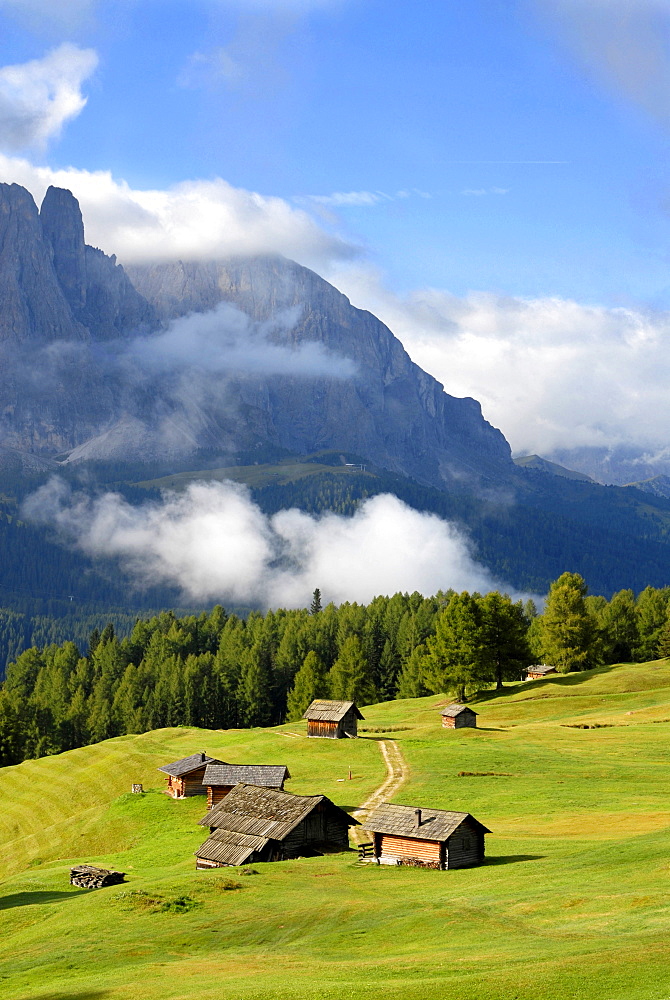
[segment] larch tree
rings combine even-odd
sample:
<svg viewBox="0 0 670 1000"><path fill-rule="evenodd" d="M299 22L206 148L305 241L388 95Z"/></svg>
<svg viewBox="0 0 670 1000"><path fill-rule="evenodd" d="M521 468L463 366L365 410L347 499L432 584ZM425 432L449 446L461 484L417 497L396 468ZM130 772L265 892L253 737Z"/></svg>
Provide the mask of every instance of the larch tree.
<svg viewBox="0 0 670 1000"><path fill-rule="evenodd" d="M484 662L496 684L496 690L503 689L503 680L519 680L524 670L533 661L527 638L528 622L522 602L513 603L508 594L502 595L498 592L492 592L484 596L480 601Z"/></svg>
<svg viewBox="0 0 670 1000"><path fill-rule="evenodd" d="M599 664L601 647L596 620L588 611L585 601L587 586L580 574L566 572L551 585L544 612L539 618L539 643L544 661L554 666L561 673L589 669Z"/></svg>
<svg viewBox="0 0 670 1000"><path fill-rule="evenodd" d="M485 678L485 657L482 642L482 623L479 602L474 595L464 592L452 596L444 609L436 619L434 634L427 641L428 652L425 662L425 684L434 693L452 691L460 701L465 701L468 687Z"/></svg>
<svg viewBox="0 0 670 1000"><path fill-rule="evenodd" d="M288 694L287 709L287 720L294 721L300 719L311 702L317 698L323 698L328 696L328 688L325 665L314 650L308 652L302 665L295 677L294 685Z"/></svg>

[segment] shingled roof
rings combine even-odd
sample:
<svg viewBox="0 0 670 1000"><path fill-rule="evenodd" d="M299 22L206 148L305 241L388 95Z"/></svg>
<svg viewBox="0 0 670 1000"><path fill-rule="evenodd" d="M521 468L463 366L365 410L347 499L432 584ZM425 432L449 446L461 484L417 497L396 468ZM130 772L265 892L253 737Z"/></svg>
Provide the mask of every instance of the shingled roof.
<svg viewBox="0 0 670 1000"><path fill-rule="evenodd" d="M527 668L527 672L537 673L541 674L545 674L549 673L556 672L556 667L552 665L541 664L537 664L531 666Z"/></svg>
<svg viewBox="0 0 670 1000"><path fill-rule="evenodd" d="M159 767L159 770L173 777L180 777L198 769L207 764L213 763L218 764L224 763L208 756L203 751L189 756L170 764Z"/></svg>
<svg viewBox="0 0 670 1000"><path fill-rule="evenodd" d="M280 840L289 833L321 802L332 804L326 796L301 796L280 790L240 783L198 823L204 827L221 828L234 833ZM348 825L358 825L358 821L347 815Z"/></svg>
<svg viewBox="0 0 670 1000"><path fill-rule="evenodd" d="M281 788L285 780L291 777L288 768L284 765L240 765L221 763L207 764L202 784L208 786L233 786L239 783L247 783L252 785L273 788Z"/></svg>
<svg viewBox="0 0 670 1000"><path fill-rule="evenodd" d="M302 718L312 721L338 722L342 720L349 710L353 707L357 718L362 720L364 718L353 701L314 700L310 705L304 714Z"/></svg>
<svg viewBox="0 0 670 1000"><path fill-rule="evenodd" d="M198 858L226 865L241 865L256 851L260 851L267 845L269 838L245 835L226 830L216 830L198 849L195 854Z"/></svg>
<svg viewBox="0 0 670 1000"><path fill-rule="evenodd" d="M457 703L453 703L444 709L441 714L444 717L456 717L464 711L468 711L477 716L477 713L467 706Z"/></svg>
<svg viewBox="0 0 670 1000"><path fill-rule="evenodd" d="M417 839L436 841L446 841L465 819L470 819L485 833L491 832L469 813L420 808L420 825L417 827L417 807L382 803L364 824L366 830L384 834L405 836Z"/></svg>

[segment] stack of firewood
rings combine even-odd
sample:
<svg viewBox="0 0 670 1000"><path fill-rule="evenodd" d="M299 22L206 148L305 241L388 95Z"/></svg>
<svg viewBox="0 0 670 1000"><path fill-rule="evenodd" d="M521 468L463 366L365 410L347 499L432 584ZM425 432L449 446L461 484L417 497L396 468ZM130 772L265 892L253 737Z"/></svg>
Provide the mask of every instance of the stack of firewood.
<svg viewBox="0 0 670 1000"><path fill-rule="evenodd" d="M72 868L70 872L70 884L83 888L99 888L122 883L125 877L125 873L112 870L108 870L87 865L81 865Z"/></svg>

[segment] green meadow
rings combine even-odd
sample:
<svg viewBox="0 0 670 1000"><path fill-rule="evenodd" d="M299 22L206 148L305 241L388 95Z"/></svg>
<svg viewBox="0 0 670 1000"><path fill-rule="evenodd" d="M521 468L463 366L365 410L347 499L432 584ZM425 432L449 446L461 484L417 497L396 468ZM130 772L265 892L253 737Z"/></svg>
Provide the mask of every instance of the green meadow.
<svg viewBox="0 0 670 1000"><path fill-rule="evenodd" d="M478 730L442 730L439 712L448 700L439 696L367 707L359 741L306 740L301 722L266 730L216 732L181 728L124 737L0 771L0 934L0 990L12 1000L187 1000L287 998L389 998L393 1000L545 1000L549 998L666 1000L670 993L670 662L617 666L508 687L502 695L490 692L474 700ZM347 809L356 808L385 777L378 740L395 739L408 765L408 778L395 797L398 802L468 811L490 828L485 866L448 872L360 865L354 853L235 869L195 872L193 852L207 833L195 823L204 813L203 800L173 801L162 793L163 781L155 767L200 749L234 762L287 763L292 775L288 791L325 794ZM87 862L126 871L128 884L90 891L68 886L69 866ZM130 794L131 782L143 782L144 796Z"/></svg>

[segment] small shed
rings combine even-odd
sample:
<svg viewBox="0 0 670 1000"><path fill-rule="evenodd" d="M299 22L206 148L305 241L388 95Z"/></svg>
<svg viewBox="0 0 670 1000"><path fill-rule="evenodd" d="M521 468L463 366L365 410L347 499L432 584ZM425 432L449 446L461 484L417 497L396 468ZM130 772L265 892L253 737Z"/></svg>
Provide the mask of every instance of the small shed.
<svg viewBox="0 0 670 1000"><path fill-rule="evenodd" d="M242 783L235 786L222 801L200 821L200 825L210 828L210 836L196 851L196 869L241 865L248 862L256 863L317 855L348 850L348 828L359 823L323 795L309 796L295 795L282 790L265 788Z"/></svg>
<svg viewBox="0 0 670 1000"><path fill-rule="evenodd" d="M334 738L357 737L357 721L365 719L353 701L314 700L302 717L308 721L307 736Z"/></svg>
<svg viewBox="0 0 670 1000"><path fill-rule="evenodd" d="M208 756L203 751L179 760L170 764L157 768L167 775L167 793L177 799L206 793L206 788L202 783L207 765L212 763L221 764L222 762Z"/></svg>
<svg viewBox="0 0 670 1000"><path fill-rule="evenodd" d="M364 827L373 833L373 855L377 863L406 865L439 869L451 869L475 866L483 862L485 854L484 835L490 832L487 828L468 813L382 803L367 820Z"/></svg>
<svg viewBox="0 0 670 1000"><path fill-rule="evenodd" d="M442 712L442 726L445 728L451 728L455 729L468 727L473 728L477 728L477 713L468 707L457 703L453 703L445 708Z"/></svg>
<svg viewBox="0 0 670 1000"><path fill-rule="evenodd" d="M528 666L526 680L541 679L550 674L554 674L557 672L555 666L540 664Z"/></svg>
<svg viewBox="0 0 670 1000"><path fill-rule="evenodd" d="M207 788L207 805L210 810L223 799L237 784L242 783L268 788L283 789L285 780L291 777L288 768L284 765L239 765L223 763L211 763L206 766L202 783Z"/></svg>

